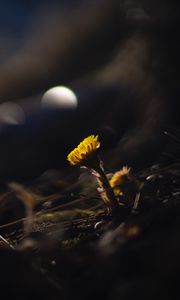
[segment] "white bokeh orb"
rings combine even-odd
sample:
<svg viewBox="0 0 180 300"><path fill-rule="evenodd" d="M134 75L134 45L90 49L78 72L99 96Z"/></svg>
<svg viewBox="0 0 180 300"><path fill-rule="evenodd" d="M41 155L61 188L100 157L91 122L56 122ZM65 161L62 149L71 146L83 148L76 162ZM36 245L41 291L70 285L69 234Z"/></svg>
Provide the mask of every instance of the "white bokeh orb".
<svg viewBox="0 0 180 300"><path fill-rule="evenodd" d="M51 88L45 92L42 98L41 103L43 107L51 108L66 109L74 109L77 107L78 103L77 97L74 92L70 89L64 86L57 86L52 88Z"/></svg>
<svg viewBox="0 0 180 300"><path fill-rule="evenodd" d="M0 125L6 124L9 125L17 125L25 123L26 118L25 113L21 106L16 103L12 102L7 102L0 104Z"/></svg>

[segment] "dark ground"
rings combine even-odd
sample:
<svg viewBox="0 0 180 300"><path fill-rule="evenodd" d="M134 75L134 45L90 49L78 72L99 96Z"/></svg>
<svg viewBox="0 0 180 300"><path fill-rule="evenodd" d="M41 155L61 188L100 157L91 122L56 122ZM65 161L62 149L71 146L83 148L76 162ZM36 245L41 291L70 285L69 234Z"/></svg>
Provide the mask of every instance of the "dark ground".
<svg viewBox="0 0 180 300"><path fill-rule="evenodd" d="M180 227L180 174L179 151L180 146L176 132L174 138L170 137L170 149L163 153L158 163L137 173L132 172L133 180L123 186L124 196L120 198L121 212L116 225L112 225L110 216L106 216L103 206L94 186L90 184L90 180L84 174L84 180L70 185L67 179L62 178L60 174L51 174L50 178L40 178L25 187L21 186L21 192L10 189L1 195L1 219L3 223L0 227L2 237L7 240L1 242L0 248L1 278L1 290L6 299L37 299L41 297L45 299L90 299L94 297L101 299L158 299L179 299L180 295L179 286L180 260L179 253L180 241L179 237ZM23 221L24 209L20 200L21 196L25 198L29 195L37 198L35 208L36 219L28 236L23 229Z"/></svg>

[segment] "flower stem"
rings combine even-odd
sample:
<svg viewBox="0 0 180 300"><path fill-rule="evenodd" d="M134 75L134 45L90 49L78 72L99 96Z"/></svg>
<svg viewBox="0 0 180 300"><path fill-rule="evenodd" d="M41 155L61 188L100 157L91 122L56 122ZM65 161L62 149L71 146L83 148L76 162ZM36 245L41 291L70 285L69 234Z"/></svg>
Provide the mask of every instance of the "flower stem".
<svg viewBox="0 0 180 300"><path fill-rule="evenodd" d="M100 165L95 171L93 168L92 173L96 178L99 186L98 190L100 193L102 199L106 206L107 206L109 214L110 213L112 213L112 217L113 216L117 215L119 210L119 206L116 198L113 191L110 186L107 178L102 167Z"/></svg>

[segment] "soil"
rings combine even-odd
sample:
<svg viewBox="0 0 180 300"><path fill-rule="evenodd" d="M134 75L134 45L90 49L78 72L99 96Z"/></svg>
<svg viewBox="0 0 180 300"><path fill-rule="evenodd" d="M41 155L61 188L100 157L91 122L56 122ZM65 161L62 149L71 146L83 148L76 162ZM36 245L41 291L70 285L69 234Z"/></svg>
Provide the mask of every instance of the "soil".
<svg viewBox="0 0 180 300"><path fill-rule="evenodd" d="M139 170L132 170L132 179L123 186L123 196L119 197L120 210L116 222L113 222L112 216L107 214L104 206L92 182L69 181L67 175L63 180L58 173L55 178L35 180L30 183L18 186L20 191L9 188L1 193L0 202L0 211L1 219L0 232L1 236L0 247L1 282L1 292L5 299L60 299L74 300L89 299L93 298L106 300L153 299L180 299L179 285L180 263L180 176L179 145L178 136L171 137L169 144L158 160L150 167ZM28 230L25 226L27 222L27 215L21 197L29 197L36 200L33 206L33 214Z"/></svg>

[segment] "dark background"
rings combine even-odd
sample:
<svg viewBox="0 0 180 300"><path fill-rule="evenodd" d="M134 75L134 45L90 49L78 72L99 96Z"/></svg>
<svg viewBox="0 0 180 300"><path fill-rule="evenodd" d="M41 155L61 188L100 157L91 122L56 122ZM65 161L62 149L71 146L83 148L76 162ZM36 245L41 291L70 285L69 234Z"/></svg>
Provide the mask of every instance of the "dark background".
<svg viewBox="0 0 180 300"><path fill-rule="evenodd" d="M25 124L14 126L2 123L0 135L0 175L3 183L13 179L26 180L36 177L46 170L67 166L66 157L67 153L89 134L99 133L102 140L103 157L109 170L117 169L125 163L137 167L153 163L158 158L168 141L163 132L179 126L179 1L139 1L101 0L94 1L0 1L0 103L11 101L22 106L26 114L26 120ZM79 103L78 109L73 111L55 110L41 110L41 97L46 90L56 85L67 85L75 91L78 97Z"/></svg>

